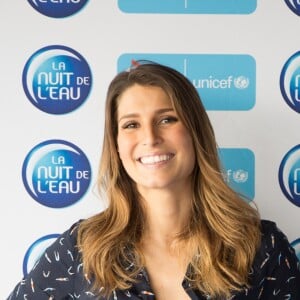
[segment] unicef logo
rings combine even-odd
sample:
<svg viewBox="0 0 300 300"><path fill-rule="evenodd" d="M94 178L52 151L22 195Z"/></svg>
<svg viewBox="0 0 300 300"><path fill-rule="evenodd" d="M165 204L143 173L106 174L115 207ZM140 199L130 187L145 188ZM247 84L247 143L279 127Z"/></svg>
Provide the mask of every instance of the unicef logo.
<svg viewBox="0 0 300 300"><path fill-rule="evenodd" d="M300 51L290 57L285 64L281 72L280 79L280 86L282 95L289 106L295 111L299 113L300 111Z"/></svg>
<svg viewBox="0 0 300 300"><path fill-rule="evenodd" d="M67 17L73 15L82 9L88 1L89 0L28 0L29 4L37 11L42 14L49 17L58 18L62 18Z"/></svg>
<svg viewBox="0 0 300 300"><path fill-rule="evenodd" d="M28 60L24 68L22 78L23 87L26 95L33 105L44 112L52 114L64 114L73 111L83 104L87 98L91 90L92 78L91 72L89 66L84 58L77 52L70 48L64 46L52 45L41 49L34 53Z"/></svg>
<svg viewBox="0 0 300 300"><path fill-rule="evenodd" d="M244 89L248 88L248 87L250 83L249 78L248 78L244 76L239 76L234 79L234 86L239 89Z"/></svg>
<svg viewBox="0 0 300 300"><path fill-rule="evenodd" d="M300 238L296 240L291 243L291 246L294 248L299 261L300 261Z"/></svg>
<svg viewBox="0 0 300 300"><path fill-rule="evenodd" d="M280 186L285 196L295 205L300 207L300 145L297 145L287 152L282 161L280 165L279 172L279 180Z"/></svg>
<svg viewBox="0 0 300 300"><path fill-rule="evenodd" d="M42 237L34 242L28 249L25 254L23 261L23 272L24 276L28 274L30 270L34 268L35 264L37 263L41 256L44 252L59 236L59 234L51 234Z"/></svg>
<svg viewBox="0 0 300 300"><path fill-rule="evenodd" d="M288 6L293 12L299 16L300 16L300 0L285 0L285 1Z"/></svg>
<svg viewBox="0 0 300 300"><path fill-rule="evenodd" d="M240 169L239 170L233 171L233 176L232 176L234 181L238 183L243 183L247 181L248 179L248 172L244 170Z"/></svg>
<svg viewBox="0 0 300 300"><path fill-rule="evenodd" d="M28 193L39 203L48 207L55 208L61 208L69 206L81 199L86 192L89 186L91 178L91 168L88 160L84 153L76 146L68 142L60 140L50 140L41 143L34 147L27 155L24 161L22 169L22 177L24 185Z"/></svg>

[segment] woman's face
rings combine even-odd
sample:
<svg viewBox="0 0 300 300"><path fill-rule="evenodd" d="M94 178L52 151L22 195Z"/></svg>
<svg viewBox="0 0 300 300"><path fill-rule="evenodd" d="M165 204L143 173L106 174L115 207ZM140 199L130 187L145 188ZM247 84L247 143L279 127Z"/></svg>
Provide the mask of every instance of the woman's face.
<svg viewBox="0 0 300 300"><path fill-rule="evenodd" d="M175 187L184 188L189 188L191 175L195 162L195 154L192 139L188 131L179 118L173 108L171 101L166 93L160 87L146 86L135 84L124 91L118 99L117 117L118 129L117 144L120 158L124 167L128 174L137 185L138 190L141 192L151 189L170 189Z"/></svg>

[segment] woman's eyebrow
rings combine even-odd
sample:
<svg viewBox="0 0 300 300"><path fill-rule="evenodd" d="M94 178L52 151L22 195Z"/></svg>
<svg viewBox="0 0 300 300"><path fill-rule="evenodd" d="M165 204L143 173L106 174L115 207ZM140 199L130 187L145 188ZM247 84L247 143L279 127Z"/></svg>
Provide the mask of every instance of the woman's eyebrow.
<svg viewBox="0 0 300 300"><path fill-rule="evenodd" d="M139 114L137 113L130 113L126 114L122 116L118 119L118 123L119 122L124 119L133 118L135 118L139 116ZM159 109L155 111L155 114L159 114L157 115L168 112L172 112L175 110L172 108L161 108L163 109Z"/></svg>

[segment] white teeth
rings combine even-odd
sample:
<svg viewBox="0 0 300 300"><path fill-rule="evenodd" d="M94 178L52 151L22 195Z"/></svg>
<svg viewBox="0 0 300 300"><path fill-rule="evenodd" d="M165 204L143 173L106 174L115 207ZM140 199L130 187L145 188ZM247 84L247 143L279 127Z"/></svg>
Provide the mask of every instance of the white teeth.
<svg viewBox="0 0 300 300"><path fill-rule="evenodd" d="M143 157L140 159L141 163L146 164L153 164L158 163L160 162L169 160L171 157L171 155L157 155L153 156L149 156Z"/></svg>

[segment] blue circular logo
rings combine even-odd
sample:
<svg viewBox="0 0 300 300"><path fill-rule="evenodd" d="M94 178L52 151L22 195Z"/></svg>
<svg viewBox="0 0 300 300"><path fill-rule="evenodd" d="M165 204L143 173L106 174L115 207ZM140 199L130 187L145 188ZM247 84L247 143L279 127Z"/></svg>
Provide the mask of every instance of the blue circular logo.
<svg viewBox="0 0 300 300"><path fill-rule="evenodd" d="M22 76L22 81L24 90L27 97L35 107L49 114L65 114L75 110L86 100L91 90L92 78L91 71L87 62L79 53L72 49L64 46L52 45L43 48L34 53L28 60L24 68Z"/></svg>
<svg viewBox="0 0 300 300"><path fill-rule="evenodd" d="M35 265L39 260L41 256L45 251L59 236L59 234L50 234L40 238L33 243L31 245L26 252L23 261L23 272L24 276L28 274L34 267ZM45 272L47 272L46 269ZM47 274L44 275L47 276Z"/></svg>
<svg viewBox="0 0 300 300"><path fill-rule="evenodd" d="M279 170L279 181L282 191L289 201L290 201L294 204L300 208L300 145L297 145L287 152L287 153L282 160Z"/></svg>
<svg viewBox="0 0 300 300"><path fill-rule="evenodd" d="M73 15L82 9L88 1L89 0L55 0L57 1L51 0L28 0L29 4L37 11L42 14L49 17L56 18L62 18L67 17Z"/></svg>
<svg viewBox="0 0 300 300"><path fill-rule="evenodd" d="M53 208L61 208L69 206L81 199L86 192L90 184L91 178L91 168L88 160L84 153L76 146L72 143L60 140L48 140L36 145L27 155L23 163L22 172L22 177L24 185L28 193L39 203L45 206Z"/></svg>
<svg viewBox="0 0 300 300"><path fill-rule="evenodd" d="M300 1L298 0L285 0L285 1L287 5L296 15L300 16Z"/></svg>
<svg viewBox="0 0 300 300"><path fill-rule="evenodd" d="M291 243L291 246L294 248L299 261L300 261L300 238L299 238L295 240Z"/></svg>
<svg viewBox="0 0 300 300"><path fill-rule="evenodd" d="M280 87L282 95L287 104L296 112L300 113L300 51L294 54L288 59L283 68L281 72L280 79Z"/></svg>

